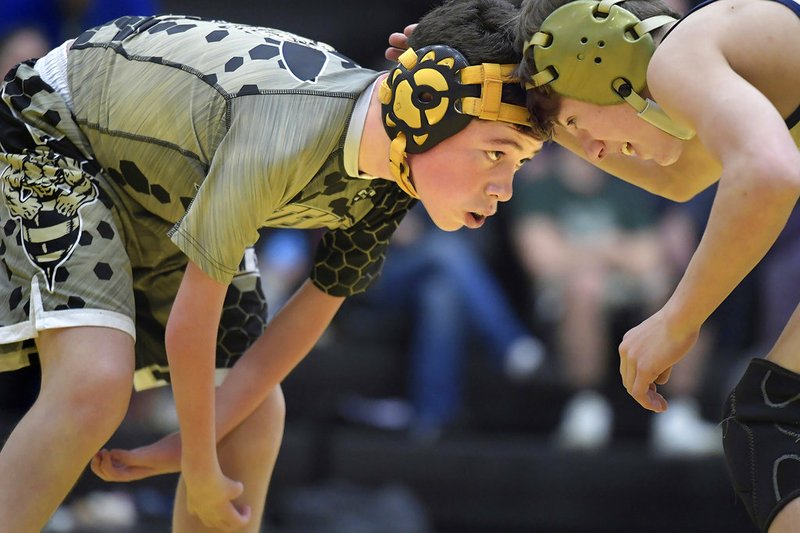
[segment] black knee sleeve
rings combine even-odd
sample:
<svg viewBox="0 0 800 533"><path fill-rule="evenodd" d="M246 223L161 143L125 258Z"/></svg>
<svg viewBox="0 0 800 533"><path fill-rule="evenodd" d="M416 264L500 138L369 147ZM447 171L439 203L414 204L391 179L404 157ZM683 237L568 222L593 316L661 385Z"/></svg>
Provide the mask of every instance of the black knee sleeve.
<svg viewBox="0 0 800 533"><path fill-rule="evenodd" d="M744 503L751 518L761 531L767 531L773 519L784 506L800 494L800 375L790 371L764 359L753 359L742 378L729 397L723 415L723 443L725 455L735 491Z"/></svg>

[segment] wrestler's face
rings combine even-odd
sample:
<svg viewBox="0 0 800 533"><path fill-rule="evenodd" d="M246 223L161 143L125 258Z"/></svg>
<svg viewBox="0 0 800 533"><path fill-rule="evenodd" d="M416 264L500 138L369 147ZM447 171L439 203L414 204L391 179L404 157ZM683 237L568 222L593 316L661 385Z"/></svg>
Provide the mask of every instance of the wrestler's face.
<svg viewBox="0 0 800 533"><path fill-rule="evenodd" d="M466 128L441 142L431 149L419 154L407 154L412 180L423 204L434 223L442 230L453 231L465 226L472 229L481 227L487 217L496 213L499 202L508 201L512 195L512 183L514 175L521 165L541 149L542 143L507 123L473 119Z"/></svg>
<svg viewBox="0 0 800 533"><path fill-rule="evenodd" d="M603 106L588 103L563 97L559 114L559 124L579 141L589 161L597 162L609 156L634 157L644 160L651 160L660 166L667 166L676 162L683 149L683 142L639 118L633 108L626 104Z"/></svg>

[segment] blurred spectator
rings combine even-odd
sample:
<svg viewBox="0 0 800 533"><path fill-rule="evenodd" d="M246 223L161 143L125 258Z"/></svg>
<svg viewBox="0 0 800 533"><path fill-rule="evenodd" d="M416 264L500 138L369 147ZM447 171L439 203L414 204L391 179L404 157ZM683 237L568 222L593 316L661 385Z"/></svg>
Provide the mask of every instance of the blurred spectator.
<svg viewBox="0 0 800 533"><path fill-rule="evenodd" d="M0 22L0 36L9 35L21 28L29 28L37 30L46 40L48 49L56 46L65 40L76 37L82 31L121 16L132 15L154 15L159 9L159 0L1 0L3 16Z"/></svg>
<svg viewBox="0 0 800 533"><path fill-rule="evenodd" d="M359 297L378 313L385 308L411 322L411 337L409 341L409 371L408 396L411 404L409 409L388 400L369 400L351 397L343 406L345 416L378 426L396 428L409 425L413 436L426 440L434 439L463 413L463 395L466 358L470 355L471 340L477 340L482 351L509 380L522 381L532 379L544 360L543 345L530 332L512 308L500 286L465 232L442 232L435 228L421 209L414 209L403 221L393 238L381 278L367 293Z"/></svg>
<svg viewBox="0 0 800 533"><path fill-rule="evenodd" d="M43 32L35 27L28 27L24 26L5 33L0 33L0 74L0 80L14 66L19 63L26 60L43 56L50 48L49 44Z"/></svg>
<svg viewBox="0 0 800 533"><path fill-rule="evenodd" d="M4 15L0 18L0 79L15 65L22 61L40 57L65 40L75 37L84 30L121 16L130 15L147 15L156 13L159 8L159 0L0 0L0 9Z"/></svg>
<svg viewBox="0 0 800 533"><path fill-rule="evenodd" d="M312 232L294 229L286 229L264 228L256 246L263 289L270 306L269 313L270 317L274 315L306 278L311 268L311 259L317 238Z"/></svg>
<svg viewBox="0 0 800 533"><path fill-rule="evenodd" d="M554 145L525 166L518 175L517 187L512 203L514 237L520 260L534 287L534 317L554 330L553 344L570 398L565 407L555 436L556 444L567 449L596 449L609 443L614 425L614 414L610 403L602 391L616 351L617 344L615 320L638 320L659 308L668 295L678 266L668 260L667 250L660 240L655 198L608 175ZM717 437L714 427L702 421L692 399L693 383L677 379L686 398L673 398L674 414L680 414L681 423L691 422L692 439L710 447Z"/></svg>

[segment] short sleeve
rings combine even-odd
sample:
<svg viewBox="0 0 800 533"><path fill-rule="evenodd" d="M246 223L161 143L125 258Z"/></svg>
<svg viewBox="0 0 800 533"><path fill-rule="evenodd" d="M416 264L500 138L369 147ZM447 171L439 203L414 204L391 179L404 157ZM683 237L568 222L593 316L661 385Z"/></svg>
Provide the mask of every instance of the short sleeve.
<svg viewBox="0 0 800 533"><path fill-rule="evenodd" d="M183 218L170 231L171 240L210 277L228 284L236 272L245 249L257 242L259 229L273 212L301 190L316 173L337 145L351 104L343 99L337 107L323 107L323 100L312 96L272 95L238 98L234 103L231 126L215 152L209 171Z"/></svg>

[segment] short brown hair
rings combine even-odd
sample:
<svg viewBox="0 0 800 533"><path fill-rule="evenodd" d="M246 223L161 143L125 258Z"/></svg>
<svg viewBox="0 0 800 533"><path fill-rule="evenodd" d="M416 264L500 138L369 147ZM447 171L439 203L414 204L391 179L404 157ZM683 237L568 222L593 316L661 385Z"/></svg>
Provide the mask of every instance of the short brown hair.
<svg viewBox="0 0 800 533"><path fill-rule="evenodd" d="M508 0L447 0L425 15L409 38L409 45L413 50L436 44L445 45L458 50L471 66L483 63L518 64L522 57L522 48L516 45L517 35L516 31L519 12L516 6ZM503 102L526 107L526 92L521 84L504 84L502 98ZM539 129L519 126L520 131L533 136L538 140L544 140ZM533 120L531 125L535 125L537 121Z"/></svg>

